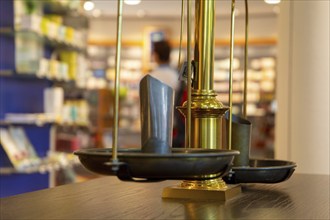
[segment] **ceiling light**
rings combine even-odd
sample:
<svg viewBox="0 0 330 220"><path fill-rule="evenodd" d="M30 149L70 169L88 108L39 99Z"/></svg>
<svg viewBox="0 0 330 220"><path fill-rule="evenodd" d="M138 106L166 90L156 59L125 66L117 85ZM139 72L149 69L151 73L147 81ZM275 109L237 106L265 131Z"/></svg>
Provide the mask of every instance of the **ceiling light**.
<svg viewBox="0 0 330 220"><path fill-rule="evenodd" d="M281 2L281 0L263 0L266 2L264 3L271 4L277 4Z"/></svg>
<svg viewBox="0 0 330 220"><path fill-rule="evenodd" d="M85 1L84 5L83 6L86 11L90 11L94 9L95 6L94 2L90 1Z"/></svg>
<svg viewBox="0 0 330 220"><path fill-rule="evenodd" d="M124 3L128 5L137 5L141 3L141 0L124 0Z"/></svg>

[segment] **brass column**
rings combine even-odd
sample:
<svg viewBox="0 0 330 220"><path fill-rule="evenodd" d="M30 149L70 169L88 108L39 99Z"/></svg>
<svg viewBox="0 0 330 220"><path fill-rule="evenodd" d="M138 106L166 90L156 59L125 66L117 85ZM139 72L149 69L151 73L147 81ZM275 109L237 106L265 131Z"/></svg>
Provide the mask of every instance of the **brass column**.
<svg viewBox="0 0 330 220"><path fill-rule="evenodd" d="M214 0L196 0L195 5L195 57L196 71L193 78L193 84L191 98L191 131L185 131L191 134L191 148L217 149L222 148L222 139L221 121L223 114L229 109L216 99L216 94L213 88L213 78L214 72L213 68L214 62L214 11L215 5ZM182 106L178 108L183 115L187 116L187 101Z"/></svg>
<svg viewBox="0 0 330 220"><path fill-rule="evenodd" d="M216 94L213 89L214 41L214 11L215 5L214 0L195 0L195 71L192 82L191 100L191 106L186 101L181 107L177 107L186 119L186 136L190 133L190 144L186 143L186 147L210 149L219 149L223 148L222 143L222 117L229 108L224 106L221 102L216 99ZM226 200L233 197L241 192L241 188L237 185L227 185L221 178L207 177L211 178L215 178L201 181L195 180L183 180L180 185L172 187L168 187L163 190L163 198L178 198L201 199L201 198ZM189 120L188 109L191 109L191 132L187 128L187 121ZM191 85L188 79L188 87Z"/></svg>
<svg viewBox="0 0 330 220"><path fill-rule="evenodd" d="M195 58L198 63L198 73L196 76L196 80L194 84L194 90L201 92L210 93L213 89L213 74L214 52L214 0L210 0L208 1L196 1L195 6L196 13L195 22L195 43L196 41L195 50Z"/></svg>

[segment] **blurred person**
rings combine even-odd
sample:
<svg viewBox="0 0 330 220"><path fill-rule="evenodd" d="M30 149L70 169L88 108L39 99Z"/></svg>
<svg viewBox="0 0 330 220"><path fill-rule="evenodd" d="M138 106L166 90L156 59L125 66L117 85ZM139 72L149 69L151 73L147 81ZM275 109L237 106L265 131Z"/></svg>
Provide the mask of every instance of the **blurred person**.
<svg viewBox="0 0 330 220"><path fill-rule="evenodd" d="M171 87L174 90L175 94L178 92L180 84L179 77L179 75L176 69L172 68L170 65L170 59L171 47L169 43L167 41L163 40L164 41L158 41L153 43L153 48L152 55L154 59L157 64L157 66L154 70L149 73L150 75Z"/></svg>
<svg viewBox="0 0 330 220"><path fill-rule="evenodd" d="M174 109L173 138L173 142L172 147L184 147L185 128L184 121L184 117L180 113L175 107L181 105L185 99L184 96L185 87L184 82L179 80L179 75L178 71L170 66L170 60L171 46L167 41L163 40L164 41L158 41L153 43L153 49L152 54L154 59L157 64L157 66L154 70L149 73L150 75L171 87L174 91L175 97Z"/></svg>

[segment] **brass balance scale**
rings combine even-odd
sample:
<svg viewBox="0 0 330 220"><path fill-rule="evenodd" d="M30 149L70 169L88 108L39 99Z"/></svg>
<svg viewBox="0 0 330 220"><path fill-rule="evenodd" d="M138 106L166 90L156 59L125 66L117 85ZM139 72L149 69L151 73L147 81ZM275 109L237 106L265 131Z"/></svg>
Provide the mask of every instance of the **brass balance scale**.
<svg viewBox="0 0 330 220"><path fill-rule="evenodd" d="M191 55L191 1L187 0L187 83L188 99L183 105L176 108L186 117L185 147L181 148L171 148L171 138L173 99L174 93L171 88L148 75L141 80L140 86L142 137L142 149L118 149L118 117L120 61L122 26L122 16L123 0L118 0L115 93L113 137L113 148L83 149L75 152L84 166L91 171L105 175L115 175L123 181L132 181L141 182L168 180L183 180L180 184L163 189L162 198L178 198L215 199L226 200L242 192L239 183L277 183L288 179L294 171L296 164L289 161L258 159L249 159L250 135L251 124L246 118L247 71L248 27L248 4L245 0L246 15L244 89L243 118L232 116L232 86L235 8L235 0L232 0L231 9L230 62L229 79L229 107L225 106L216 99L216 94L213 89L214 37L214 0L195 0L195 53L194 68L192 68ZM181 48L184 13L184 0L182 2L180 48Z"/></svg>

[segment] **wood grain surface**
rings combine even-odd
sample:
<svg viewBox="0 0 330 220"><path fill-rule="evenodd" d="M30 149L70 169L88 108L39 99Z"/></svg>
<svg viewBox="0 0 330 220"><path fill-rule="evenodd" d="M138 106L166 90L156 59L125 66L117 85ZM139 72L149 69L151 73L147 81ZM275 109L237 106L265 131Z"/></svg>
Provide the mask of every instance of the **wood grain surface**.
<svg viewBox="0 0 330 220"><path fill-rule="evenodd" d="M243 185L243 192L238 196L226 202L166 199L161 198L162 189L167 186L176 185L179 181L167 181L152 183L143 183L121 182L115 177L104 177L81 183L66 185L30 193L0 199L1 209L0 220L15 219L138 219L329 219L329 176L315 175L294 174L289 180L278 184L251 184Z"/></svg>

